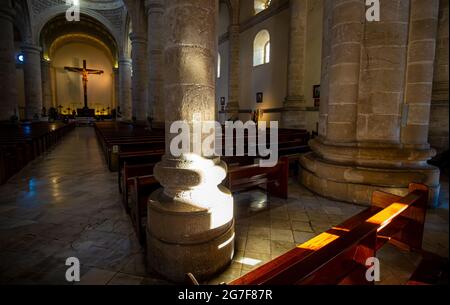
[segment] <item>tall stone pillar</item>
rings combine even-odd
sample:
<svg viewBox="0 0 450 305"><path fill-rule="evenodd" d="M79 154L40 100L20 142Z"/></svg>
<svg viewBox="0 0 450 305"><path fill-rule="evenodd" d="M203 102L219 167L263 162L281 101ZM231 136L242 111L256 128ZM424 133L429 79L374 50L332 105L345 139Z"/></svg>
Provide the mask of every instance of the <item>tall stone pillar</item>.
<svg viewBox="0 0 450 305"><path fill-rule="evenodd" d="M25 101L25 113L26 119L31 120L38 118L40 118L42 112L43 102L42 85L41 62L41 48L37 46L33 45L23 45L22 49L24 56L24 79Z"/></svg>
<svg viewBox="0 0 450 305"><path fill-rule="evenodd" d="M149 79L148 86L148 117L152 118L154 122L160 125L164 125L164 112L163 89L163 51L162 22L164 10L164 5L162 0L146 0L147 17L148 27L148 75Z"/></svg>
<svg viewBox="0 0 450 305"><path fill-rule="evenodd" d="M147 83L148 79L147 54L147 38L144 34L138 33L132 33L130 35L132 50L131 54L132 58L132 108L133 118L140 122L147 121L148 95Z"/></svg>
<svg viewBox="0 0 450 305"><path fill-rule="evenodd" d="M51 70L51 62L44 59L41 62L42 83L43 105L45 108L46 106L47 112L52 106L53 108L53 93L52 89Z"/></svg>
<svg viewBox="0 0 450 305"><path fill-rule="evenodd" d="M288 71L287 96L284 102L281 118L281 125L285 128L293 128L300 129L305 128L306 124L305 112L301 110L304 105L304 74L306 46L307 14L307 0L289 0L291 15L290 20Z"/></svg>
<svg viewBox="0 0 450 305"><path fill-rule="evenodd" d="M0 5L0 83L1 100L0 105L0 121L4 121L9 120L14 115L18 116L17 92L16 83L16 70L14 40L14 31L13 24L14 12L8 3Z"/></svg>
<svg viewBox="0 0 450 305"><path fill-rule="evenodd" d="M301 157L302 181L307 187L318 193L335 199L369 205L372 192L377 189L404 195L407 191L410 182L425 183L431 190L430 205L436 204L439 191L439 170L426 163L434 154L427 140L437 20L437 0L423 1L386 0L380 1L382 22L368 22L365 18L364 1L360 0L341 2L325 0L324 32L331 37L331 46L324 45L324 67L322 79L326 94L325 106L321 107L320 136L309 143L313 152Z"/></svg>
<svg viewBox="0 0 450 305"><path fill-rule="evenodd" d="M113 71L113 79L114 83L113 94L113 100L112 109L110 110L117 108L120 104L119 98L120 94L120 79L119 68L114 68Z"/></svg>
<svg viewBox="0 0 450 305"><path fill-rule="evenodd" d="M439 19L437 40L436 47L436 55L434 71L430 124L429 139L430 143L439 153L449 149L449 123L448 119L449 115L449 0L441 0L439 8Z"/></svg>
<svg viewBox="0 0 450 305"><path fill-rule="evenodd" d="M131 60L126 58L121 58L119 61L119 104L122 116L122 120L130 121L132 118L132 98L131 87L132 87L131 80Z"/></svg>
<svg viewBox="0 0 450 305"><path fill-rule="evenodd" d="M215 60L217 52L216 29L216 14L218 9L216 0L186 1L166 0L163 27L166 39L164 51L165 59L164 91L166 128L166 153L162 161L154 169L155 176L163 187L151 195L148 206L147 238L149 266L166 277L177 282L183 281L186 273L190 272L200 279L204 279L218 272L231 261L234 250L233 197L228 190L219 185L226 175L226 165L219 158L202 156L198 151L191 149L200 143L194 137L190 137L191 153L183 153L179 156L173 155L170 149L171 141L177 135L169 133L171 124L176 121L184 121L191 129L205 121L215 121Z"/></svg>
<svg viewBox="0 0 450 305"><path fill-rule="evenodd" d="M228 101L226 107L227 112L229 118L238 118L239 109L240 79L240 28L239 24L232 24L229 28L229 78Z"/></svg>

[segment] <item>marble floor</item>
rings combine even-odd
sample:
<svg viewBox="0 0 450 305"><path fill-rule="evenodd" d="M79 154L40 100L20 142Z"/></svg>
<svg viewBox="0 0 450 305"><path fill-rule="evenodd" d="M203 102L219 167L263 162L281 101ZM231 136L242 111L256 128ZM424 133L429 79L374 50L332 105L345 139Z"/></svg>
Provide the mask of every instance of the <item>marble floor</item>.
<svg viewBox="0 0 450 305"><path fill-rule="evenodd" d="M69 284L65 279L67 257L77 257L81 263L81 284L118 285L129 284L168 284L157 275L146 271L143 251L136 239L129 219L121 206L115 174L108 171L93 129L89 128L77 128L49 152L33 162L6 184L0 187L0 284ZM251 270L362 210L361 207L318 197L293 181L290 184L289 199L267 198L261 191L243 193L235 195L236 217L236 252L232 263L226 271L207 283L212 284L227 282ZM441 208L428 212L423 248L448 258L448 200L448 179L444 177L442 183ZM417 255L402 252L387 245L379 254L381 262L381 284L403 284L419 261Z"/></svg>

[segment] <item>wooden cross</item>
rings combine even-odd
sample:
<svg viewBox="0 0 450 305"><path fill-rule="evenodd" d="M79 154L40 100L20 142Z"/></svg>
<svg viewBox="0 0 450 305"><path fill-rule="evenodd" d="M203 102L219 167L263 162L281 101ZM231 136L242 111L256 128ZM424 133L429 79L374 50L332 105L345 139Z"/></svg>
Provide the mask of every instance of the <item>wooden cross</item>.
<svg viewBox="0 0 450 305"><path fill-rule="evenodd" d="M88 76L89 74L93 74L100 75L104 73L104 71L102 70L87 69L87 67L86 60L83 60L83 68L73 67L65 67L64 69L68 71L73 72L80 73L82 76L83 85L84 93L84 106L86 110L88 107L87 90Z"/></svg>

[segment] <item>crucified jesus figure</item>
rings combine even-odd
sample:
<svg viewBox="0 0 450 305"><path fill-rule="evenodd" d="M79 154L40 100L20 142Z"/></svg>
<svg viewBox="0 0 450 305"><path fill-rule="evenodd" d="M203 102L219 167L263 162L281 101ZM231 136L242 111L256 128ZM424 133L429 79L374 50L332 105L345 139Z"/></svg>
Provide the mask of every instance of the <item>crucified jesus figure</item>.
<svg viewBox="0 0 450 305"><path fill-rule="evenodd" d="M89 74L93 74L100 75L104 73L104 70L87 69L87 65L86 60L83 60L83 68L73 67L65 67L64 69L71 72L75 72L81 74L82 76L83 85L84 93L84 108L87 109L88 107L87 89L88 77Z"/></svg>

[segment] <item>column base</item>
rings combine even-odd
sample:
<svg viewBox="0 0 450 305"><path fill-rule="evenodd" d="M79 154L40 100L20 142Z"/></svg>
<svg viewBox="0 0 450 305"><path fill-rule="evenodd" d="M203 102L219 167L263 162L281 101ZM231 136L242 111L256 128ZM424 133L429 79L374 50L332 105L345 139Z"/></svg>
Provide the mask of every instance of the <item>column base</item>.
<svg viewBox="0 0 450 305"><path fill-rule="evenodd" d="M147 243L147 254L148 264L152 269L168 279L177 283L183 283L186 273L192 273L198 280L205 280L215 275L229 265L234 254L234 236L235 236L233 215L233 200L231 194L225 188L219 188L220 196L210 196L218 199L211 208L203 209L175 201L164 194L162 188L151 195L148 206ZM218 219L226 217L225 221Z"/></svg>
<svg viewBox="0 0 450 305"><path fill-rule="evenodd" d="M340 164L325 160L313 152L304 155L300 158L300 162L302 169L300 177L301 183L310 190L320 195L331 199L364 205L370 205L373 191L377 190L399 195L403 196L407 194L409 184L413 182L426 184L430 189L429 205L432 207L437 207L440 188L439 180L440 174L439 169L430 165L417 168L384 168L366 167Z"/></svg>
<svg viewBox="0 0 450 305"><path fill-rule="evenodd" d="M290 110L285 110L281 115L281 127L283 128L296 129L306 129L306 112L302 110L297 110L294 109Z"/></svg>

